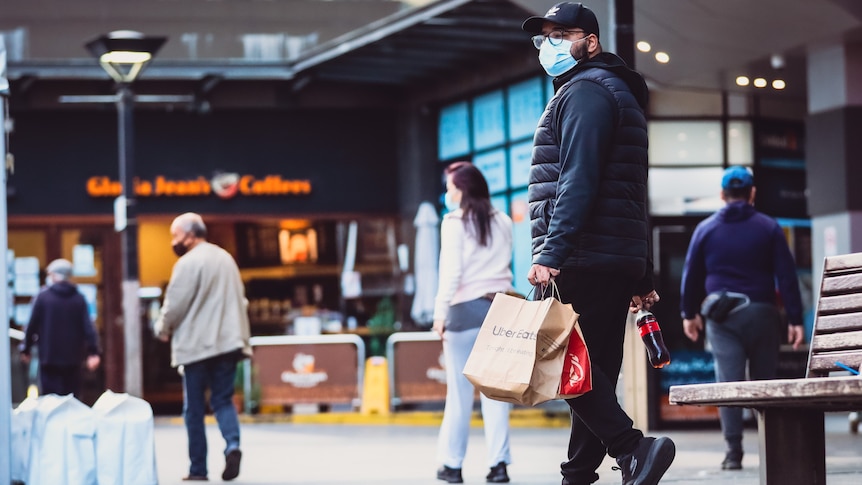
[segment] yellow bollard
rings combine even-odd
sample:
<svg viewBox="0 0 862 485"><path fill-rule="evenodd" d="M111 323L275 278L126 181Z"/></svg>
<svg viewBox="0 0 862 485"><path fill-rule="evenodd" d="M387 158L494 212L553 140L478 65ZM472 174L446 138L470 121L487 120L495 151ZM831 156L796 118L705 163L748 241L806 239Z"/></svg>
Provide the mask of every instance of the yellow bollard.
<svg viewBox="0 0 862 485"><path fill-rule="evenodd" d="M363 388L360 410L361 415L368 415L372 414L387 415L390 413L389 385L387 363L386 358L378 356L367 358L365 365Z"/></svg>

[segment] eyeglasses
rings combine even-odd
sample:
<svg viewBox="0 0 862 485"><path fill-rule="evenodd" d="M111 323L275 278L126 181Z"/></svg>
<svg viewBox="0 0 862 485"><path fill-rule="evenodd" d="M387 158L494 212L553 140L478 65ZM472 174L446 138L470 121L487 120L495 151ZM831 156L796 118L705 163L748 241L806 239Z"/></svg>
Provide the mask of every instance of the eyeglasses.
<svg viewBox="0 0 862 485"><path fill-rule="evenodd" d="M551 31L548 35L540 34L536 35L531 38L536 49L540 49L546 38L553 46L560 45L566 33L586 33L582 30L569 30L559 29Z"/></svg>

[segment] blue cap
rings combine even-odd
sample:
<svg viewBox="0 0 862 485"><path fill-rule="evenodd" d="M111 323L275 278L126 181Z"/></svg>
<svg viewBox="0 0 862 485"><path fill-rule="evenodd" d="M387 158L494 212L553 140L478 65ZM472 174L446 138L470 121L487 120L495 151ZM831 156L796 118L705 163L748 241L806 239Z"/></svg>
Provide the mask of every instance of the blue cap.
<svg viewBox="0 0 862 485"><path fill-rule="evenodd" d="M739 166L734 166L726 169L724 172L722 179L722 189L739 189L751 187L754 185L754 180L751 171L745 167Z"/></svg>

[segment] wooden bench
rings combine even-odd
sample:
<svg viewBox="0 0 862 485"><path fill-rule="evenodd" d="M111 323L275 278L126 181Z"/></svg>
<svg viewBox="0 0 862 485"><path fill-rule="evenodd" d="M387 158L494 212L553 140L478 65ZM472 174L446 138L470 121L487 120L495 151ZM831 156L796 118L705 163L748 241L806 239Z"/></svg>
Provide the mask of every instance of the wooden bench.
<svg viewBox="0 0 862 485"><path fill-rule="evenodd" d="M813 485L826 483L825 456L824 413L828 411L854 411L862 409L862 376L829 376L831 372L845 370L838 363L857 369L862 365L862 252L825 258L823 274L806 374L805 378L670 386L669 400L672 404L746 407L757 410L761 484L798 484Z"/></svg>

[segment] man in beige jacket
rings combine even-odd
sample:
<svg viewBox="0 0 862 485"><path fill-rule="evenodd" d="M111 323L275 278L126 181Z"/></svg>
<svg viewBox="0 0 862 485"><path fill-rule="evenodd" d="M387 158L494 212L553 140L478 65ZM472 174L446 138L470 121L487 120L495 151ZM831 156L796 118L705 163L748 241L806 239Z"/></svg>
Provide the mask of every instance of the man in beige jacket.
<svg viewBox="0 0 862 485"><path fill-rule="evenodd" d="M172 366L182 368L184 392L184 418L187 431L190 466L189 475L182 480L191 481L207 481L207 445L204 422L207 404L205 391L210 389L210 405L226 442L223 480L232 480L238 476L241 458L239 420L233 403L234 385L238 361L251 355L250 334L243 283L237 266L232 256L223 249L206 241L206 227L198 213L185 213L175 219L170 228L172 249L180 257L174 266L155 331L160 340L172 342Z"/></svg>

